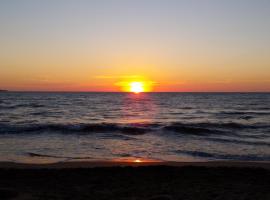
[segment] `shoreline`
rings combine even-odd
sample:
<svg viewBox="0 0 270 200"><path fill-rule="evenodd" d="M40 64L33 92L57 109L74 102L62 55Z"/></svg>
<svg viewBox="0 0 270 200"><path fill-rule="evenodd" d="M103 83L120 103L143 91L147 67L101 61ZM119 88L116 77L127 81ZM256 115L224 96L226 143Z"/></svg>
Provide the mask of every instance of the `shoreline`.
<svg viewBox="0 0 270 200"><path fill-rule="evenodd" d="M164 161L137 162L123 161L71 161L67 162L47 163L41 163L43 164L35 163L26 163L8 162L2 161L4 162L0 162L0 169L74 169L87 168L120 167L150 167L157 166L180 167L210 167L208 168L217 167L221 167L244 168L261 168L270 170L270 161L261 161L260 162L256 161L213 161L191 162L186 162Z"/></svg>

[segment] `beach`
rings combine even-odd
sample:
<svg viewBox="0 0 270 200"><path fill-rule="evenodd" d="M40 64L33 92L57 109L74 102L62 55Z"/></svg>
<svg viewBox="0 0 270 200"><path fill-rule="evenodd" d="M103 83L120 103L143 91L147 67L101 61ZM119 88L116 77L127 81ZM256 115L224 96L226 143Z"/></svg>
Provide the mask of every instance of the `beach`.
<svg viewBox="0 0 270 200"><path fill-rule="evenodd" d="M154 200L183 199L187 200L200 199L247 199L265 200L270 198L270 193L269 189L270 181L270 168L269 163L265 162L200 162L194 163L182 162L150 162L146 163L118 162L83 162L69 162L50 164L23 164L4 162L0 163L0 199L88 199L150 199Z"/></svg>

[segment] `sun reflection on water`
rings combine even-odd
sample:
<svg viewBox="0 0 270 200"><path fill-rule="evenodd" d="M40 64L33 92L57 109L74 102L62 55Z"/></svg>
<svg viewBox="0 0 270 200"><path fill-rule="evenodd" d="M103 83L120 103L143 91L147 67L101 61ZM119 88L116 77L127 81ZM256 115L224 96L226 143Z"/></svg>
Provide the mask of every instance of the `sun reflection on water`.
<svg viewBox="0 0 270 200"><path fill-rule="evenodd" d="M158 112L158 107L155 102L155 99L150 95L146 93L142 93L138 94L128 93L130 94L126 94L125 98L123 98L121 110L122 119L120 119L121 122L126 123L144 123L148 124L153 122L150 120L155 118Z"/></svg>

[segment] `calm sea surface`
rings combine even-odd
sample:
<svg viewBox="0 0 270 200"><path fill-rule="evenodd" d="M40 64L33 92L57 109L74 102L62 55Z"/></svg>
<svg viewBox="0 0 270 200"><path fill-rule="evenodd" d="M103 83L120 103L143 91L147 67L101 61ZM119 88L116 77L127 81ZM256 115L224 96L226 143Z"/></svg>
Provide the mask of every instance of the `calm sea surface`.
<svg viewBox="0 0 270 200"><path fill-rule="evenodd" d="M169 161L233 160L270 161L270 93L144 93L139 94L125 93L24 93L2 92L0 96L0 161L28 162L37 163L83 160L107 160L118 159L123 160L133 158L155 159Z"/></svg>

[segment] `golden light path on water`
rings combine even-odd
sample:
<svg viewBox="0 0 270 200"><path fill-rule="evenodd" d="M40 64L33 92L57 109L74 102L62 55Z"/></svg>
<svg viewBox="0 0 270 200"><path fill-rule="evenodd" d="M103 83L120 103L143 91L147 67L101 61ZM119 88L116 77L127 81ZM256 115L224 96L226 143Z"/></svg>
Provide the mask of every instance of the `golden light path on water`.
<svg viewBox="0 0 270 200"><path fill-rule="evenodd" d="M130 157L126 158L117 158L110 161L114 162L118 163L116 162L122 163L120 162L127 163L136 163L140 164L141 162L141 164L146 163L154 163L163 162L162 160L154 159L139 157Z"/></svg>

